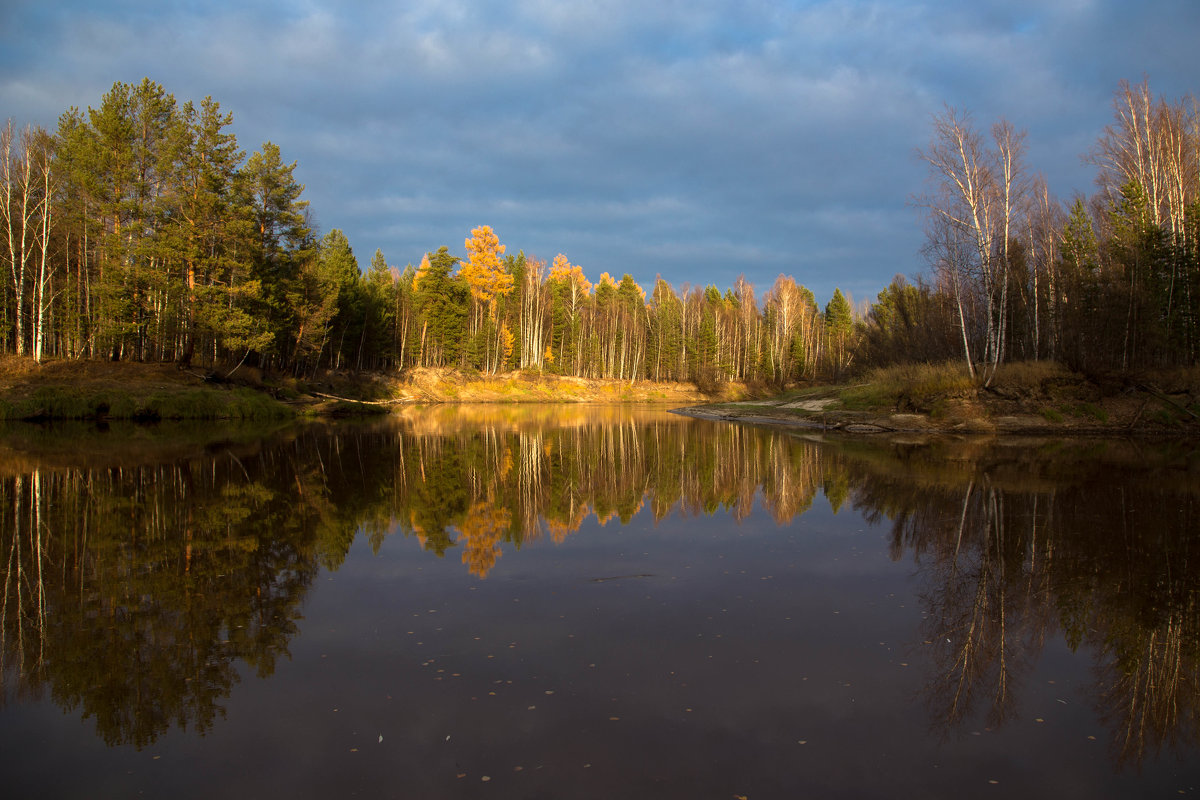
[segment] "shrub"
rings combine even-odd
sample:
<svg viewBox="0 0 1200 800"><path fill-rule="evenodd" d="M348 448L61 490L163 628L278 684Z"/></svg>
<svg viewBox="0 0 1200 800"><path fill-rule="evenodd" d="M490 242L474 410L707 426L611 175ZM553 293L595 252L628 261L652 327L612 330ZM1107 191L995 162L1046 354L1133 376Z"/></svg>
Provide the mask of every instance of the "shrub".
<svg viewBox="0 0 1200 800"><path fill-rule="evenodd" d="M1052 361L1020 361L1002 364L997 370L994 383L1015 388L1036 389L1042 386L1045 381L1067 378L1073 375L1061 365Z"/></svg>
<svg viewBox="0 0 1200 800"><path fill-rule="evenodd" d="M877 408L881 406L920 411L928 411L948 397L974 393L976 385L961 362L947 362L940 364L926 364L920 363L896 365L872 370L865 375L866 384L848 387L841 392L842 403L849 409Z"/></svg>

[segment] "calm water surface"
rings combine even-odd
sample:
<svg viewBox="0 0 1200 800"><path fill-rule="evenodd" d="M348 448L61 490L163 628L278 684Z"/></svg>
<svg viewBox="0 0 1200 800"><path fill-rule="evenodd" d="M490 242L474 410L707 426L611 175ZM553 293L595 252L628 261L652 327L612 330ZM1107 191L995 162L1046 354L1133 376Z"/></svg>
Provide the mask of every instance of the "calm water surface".
<svg viewBox="0 0 1200 800"><path fill-rule="evenodd" d="M652 409L591 407L416 409L383 422L290 428L270 433L206 428L12 428L0 438L0 576L3 586L0 758L6 797L664 797L1161 797L1200 794L1200 454L1193 445L1116 442L823 441L785 431L690 420Z"/></svg>

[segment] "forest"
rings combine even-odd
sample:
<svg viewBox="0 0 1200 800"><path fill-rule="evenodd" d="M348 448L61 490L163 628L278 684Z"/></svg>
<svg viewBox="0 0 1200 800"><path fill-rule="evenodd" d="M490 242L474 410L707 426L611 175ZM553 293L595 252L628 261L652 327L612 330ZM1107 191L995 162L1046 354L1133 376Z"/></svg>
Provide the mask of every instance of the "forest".
<svg viewBox="0 0 1200 800"><path fill-rule="evenodd" d="M317 231L292 162L270 141L247 157L232 131L233 119L213 98L182 102L147 78L139 84L116 83L95 108L66 110L54 132L10 122L0 131L0 352L34 358L163 361L233 372L242 364L306 377L326 369L400 372L413 367L444 367L490 374L515 370L617 380L690 381L705 389L733 380L781 386L804 380L839 381L870 367L958 360L984 385L1007 360L1054 360L1084 372L1196 365L1200 338L1200 113L1193 98L1156 98L1147 81L1115 90L1112 121L1083 156L1096 169L1096 192L1063 203L1025 159L1026 135L1004 119L982 129L968 113L948 107L932 121L930 143L917 154L928 170L928 185L911 199L925 221L927 273L895 280L859 309L838 289L824 306L795 278L782 275L762 293L741 277L731 287L640 285L629 275L589 277L563 253L548 261L509 248L487 224L470 231L460 252L441 245L400 269L376 249L364 271L342 230Z"/></svg>

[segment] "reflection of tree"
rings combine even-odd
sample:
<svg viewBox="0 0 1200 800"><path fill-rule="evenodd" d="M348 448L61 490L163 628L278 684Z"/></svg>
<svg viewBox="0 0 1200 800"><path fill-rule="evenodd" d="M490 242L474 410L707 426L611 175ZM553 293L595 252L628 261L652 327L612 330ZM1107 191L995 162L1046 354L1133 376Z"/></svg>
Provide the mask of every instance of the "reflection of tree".
<svg viewBox="0 0 1200 800"><path fill-rule="evenodd" d="M926 695L937 723L949 731L979 711L995 726L1015 714L1020 682L1048 637L1060 629L1074 647L1087 642L1099 655L1103 699L1123 759L1170 741L1195 741L1197 697L1197 580L1193 505L1197 487L1177 470L1150 469L1145 450L1098 441L1042 448L999 446L983 441L870 445L852 442L835 449L758 428L655 418L644 423L610 410L595 414L570 408L560 425L542 409L535 424L511 410L465 409L406 419L398 444L408 492L397 492L400 526L439 553L453 543L462 543L464 564L482 578L507 542L517 545L548 535L559 542L589 519L626 521L646 506L657 520L672 514L710 514L722 508L739 520L749 514L756 498L782 524L808 509L821 489L835 511L849 501L872 520L892 519L894 558L909 553L921 563L927 614L923 632L933 653L934 670ZM1096 536L1097 528L1115 520L1121 536ZM416 488L425 484L446 487L435 492ZM442 469L458 478L434 477Z"/></svg>
<svg viewBox="0 0 1200 800"><path fill-rule="evenodd" d="M461 533L465 542L462 554L462 563L467 564L471 573L483 577L494 565L496 560L500 555L500 543L502 535L510 527L511 521L508 512L492 503L477 503L471 507L461 526Z"/></svg>
<svg viewBox="0 0 1200 800"><path fill-rule="evenodd" d="M1140 764L1146 755L1155 754L1166 744L1179 750L1200 746L1200 716L1196 697L1200 673L1195 635L1197 617L1196 598L1191 597L1187 608L1169 610L1154 628L1128 631L1123 639L1110 636L1104 662L1099 672L1098 698L1102 716L1113 730L1111 746L1118 763Z"/></svg>
<svg viewBox="0 0 1200 800"><path fill-rule="evenodd" d="M926 692L935 718L948 728L967 718L982 695L987 696L989 725L1001 725L1012 715L1016 683L1044 631L1045 620L1032 601L1036 583L1025 551L1037 545L1026 540L1026 531L1010 524L1012 499L986 483L979 488L972 481L964 488L959 517L944 515L937 520L908 515L895 534L911 539L933 535L941 538L932 545L933 562L926 572L933 589L924 596L929 612L925 620L925 639L933 644L935 670Z"/></svg>
<svg viewBox="0 0 1200 800"><path fill-rule="evenodd" d="M327 503L308 504L315 492L300 489L311 477L274 469L282 459L266 457L240 459L230 453L166 465L41 472L0 479L0 501L8 511L0 535L5 556L1 644L4 694L48 688L56 702L95 720L98 733L109 743L149 744L172 724L206 731L221 712L220 701L237 681L237 662L247 663L261 676L270 675L296 629L299 606L317 568L316 557L323 551L318 520L328 512Z"/></svg>
<svg viewBox="0 0 1200 800"><path fill-rule="evenodd" d="M927 695L937 723L950 730L978 711L998 726L1016 712L1019 682L1047 637L1060 631L1072 648L1087 646L1097 657L1095 697L1110 728L1117 758L1133 764L1164 746L1196 749L1200 723L1200 538L1195 479L1170 452L1155 465L1148 450L1093 442L1044 454L1035 448L993 447L981 442L827 446L764 429L621 410L571 408L562 425L539 408L532 423L507 406L488 410L444 410L377 423L296 429L275 439L174 454L162 464L70 468L59 452L51 469L29 454L0 464L0 668L4 697L41 692L93 719L106 741L146 745L172 725L208 730L244 664L269 676L296 632L300 605L319 568L337 569L360 530L376 552L397 531L439 556L456 546L467 571L484 578L504 551L546 538L559 543L589 520L625 522L644 508L656 519L724 510L741 520L756 503L780 523L796 518L823 491L834 510L851 503L870 520L892 520L892 555L918 561L934 670Z"/></svg>
<svg viewBox="0 0 1200 800"><path fill-rule="evenodd" d="M935 722L949 730L964 722L982 700L987 703L989 723L999 726L1014 712L1018 677L1036 656L1045 638L1059 629L1073 650L1085 644L1097 655L1094 702L1110 730L1116 761L1135 764L1167 744L1182 753L1200 748L1200 525L1196 514L1198 485L1169 448L1156 465L1144 447L1085 443L1042 456L1034 449L994 448L974 443L959 448L943 445L893 448L885 458L879 450L848 461L856 503L868 517L893 519L892 557L910 553L923 566L926 639L933 652L933 670L927 693Z"/></svg>
<svg viewBox="0 0 1200 800"><path fill-rule="evenodd" d="M403 461L407 470L411 470L410 479L404 482L413 488L405 498L397 498L408 513L402 516L400 522L420 537L422 545L440 556L454 544L449 537L449 528L469 509L470 499L464 479L465 468L460 448L453 442L436 437L415 441Z"/></svg>
<svg viewBox="0 0 1200 800"><path fill-rule="evenodd" d="M1086 548L1082 541L1071 540L1071 556L1080 562L1080 576L1068 588L1072 615L1064 623L1074 640L1088 642L1097 652L1095 696L1098 709L1111 730L1110 746L1117 762L1136 765L1166 745L1179 750L1200 748L1200 569L1200 516L1194 494L1183 495L1156 486L1138 486L1110 492L1090 503L1081 498L1064 503L1066 514L1104 513L1115 533Z"/></svg>
<svg viewBox="0 0 1200 800"><path fill-rule="evenodd" d="M377 551L393 530L414 535L424 548L440 556L455 546L470 573L483 577L494 567L504 544L521 545L547 535L559 542L589 518L627 522L647 505L658 519L675 509L688 515L727 508L744 517L760 488L764 504L780 520L811 503L823 477L816 446L737 426L708 425L660 414L645 422L627 410L590 408L556 425L544 415L531 425L515 411L466 411L457 427L444 409L432 416L371 425L313 426L267 441L172 449L164 464L143 453L129 465L70 467L60 445L50 469L27 451L0 479L0 586L0 667L4 695L49 690L56 702L92 718L105 741L146 746L171 726L209 730L244 663L262 677L270 675L297 630L300 604L319 568L338 569L359 530Z"/></svg>
<svg viewBox="0 0 1200 800"><path fill-rule="evenodd" d="M435 411L436 424L422 417L406 418L398 438L396 460L404 474L396 481L409 489L396 495L398 528L417 537L424 547L440 555L461 540L464 560L474 574L485 577L506 541L518 546L548 534L556 543L577 530L589 516L602 525L617 519L623 525L646 506L658 520L673 512L708 515L724 507L740 520L750 513L756 496L781 524L808 508L829 473L817 445L742 426L702 424L682 418L657 415L643 423L628 412L615 417L610 409L597 413L595 422L568 408L567 424L557 426L543 416L537 428L517 423L510 411L493 415L468 407L456 428L453 416L442 410Z"/></svg>

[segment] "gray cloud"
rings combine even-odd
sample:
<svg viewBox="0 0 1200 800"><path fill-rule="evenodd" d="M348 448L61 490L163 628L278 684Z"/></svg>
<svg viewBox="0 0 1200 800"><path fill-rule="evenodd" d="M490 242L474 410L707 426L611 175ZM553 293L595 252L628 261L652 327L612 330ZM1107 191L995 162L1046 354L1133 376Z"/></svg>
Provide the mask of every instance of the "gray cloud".
<svg viewBox="0 0 1200 800"><path fill-rule="evenodd" d="M868 300L896 274L922 270L920 221L908 198L921 190L924 173L914 154L943 103L971 109L982 126L1003 115L1029 132L1029 159L1061 197L1091 189L1091 170L1079 161L1111 117L1110 98L1118 80L1150 76L1152 88L1174 98L1192 90L1200 6L1187 0L1022 2L742 2L492 2L271 2L185 5L127 2L10 2L0 18L0 108L15 120L51 126L66 107L96 105L114 81L157 80L181 100L211 95L235 115L234 129L247 151L270 138L293 161L320 225L344 228L364 263L377 246L401 266L444 244L457 253L472 226L491 223L508 246L549 259L561 251L591 275L630 272L647 287L658 273L672 283L729 285L742 273L762 292L784 271L827 300L835 285Z"/></svg>

